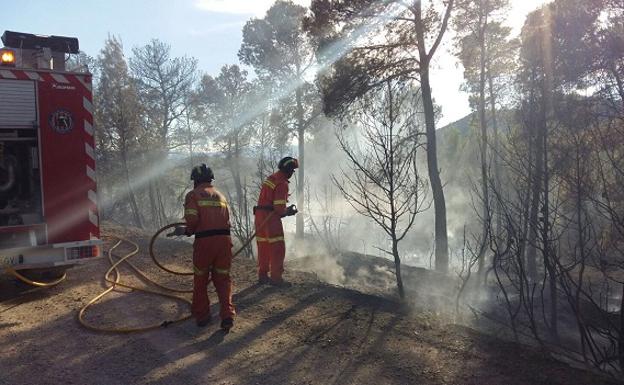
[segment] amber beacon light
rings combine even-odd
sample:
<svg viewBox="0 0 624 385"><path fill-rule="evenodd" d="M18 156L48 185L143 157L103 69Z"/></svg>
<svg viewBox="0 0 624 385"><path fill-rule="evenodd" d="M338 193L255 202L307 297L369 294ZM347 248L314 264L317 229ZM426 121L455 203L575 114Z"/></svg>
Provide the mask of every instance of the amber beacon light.
<svg viewBox="0 0 624 385"><path fill-rule="evenodd" d="M14 66L15 64L15 54L13 50L7 49L0 49L0 65L7 66Z"/></svg>

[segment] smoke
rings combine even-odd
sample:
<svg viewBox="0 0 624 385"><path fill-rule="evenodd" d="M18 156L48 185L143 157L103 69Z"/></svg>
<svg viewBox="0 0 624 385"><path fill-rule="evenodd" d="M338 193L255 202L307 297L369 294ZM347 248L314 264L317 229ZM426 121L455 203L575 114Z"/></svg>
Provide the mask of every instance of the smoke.
<svg viewBox="0 0 624 385"><path fill-rule="evenodd" d="M320 281L339 286L344 286L347 281L344 270L338 263L336 257L328 254L319 254L300 256L296 254L287 256L286 267L308 272L315 274ZM294 259L288 259L292 257Z"/></svg>
<svg viewBox="0 0 624 385"><path fill-rule="evenodd" d="M311 218L320 229L313 228L308 219L305 243L295 243L294 234L287 236L287 251L286 268L314 273L320 281L375 295L396 298L398 292L394 261L387 251L392 249L390 239L381 228L370 219L358 214L333 185L330 176L339 174L347 163L346 155L335 145L335 131L337 127L334 122L324 119L318 132L306 145L306 182L309 187L306 198L311 203L303 211L307 218ZM434 260L434 211L432 207L418 215L414 225L400 245L402 276L408 303L415 308L455 318L455 301L461 282L454 273L444 275L431 270ZM476 218L474 211L470 186L465 177L460 180L442 170L442 176L453 180L445 186L445 196L447 205L449 241L452 271L460 271L462 261L460 256L463 245L464 227ZM419 164L420 172L426 174L426 161L423 156ZM329 222L335 226L328 232L324 233L321 224ZM289 223L287 218L284 222L286 229L294 232L294 220ZM475 293L475 298L483 299L483 295ZM464 299L473 298L471 294Z"/></svg>
<svg viewBox="0 0 624 385"><path fill-rule="evenodd" d="M390 257L384 250L391 250L390 239L375 222L356 212L351 205L340 193L331 180L331 175L338 176L348 163L346 156L336 145L335 130L338 128L333 121L322 119L321 127L312 140L306 143L306 184L309 188L306 198L309 202L309 207L299 209L316 224L332 221L333 226L331 235L341 251L352 251L384 258ZM449 255L454 256L460 254L464 239L464 226L467 238L480 229L474 227L477 219L475 213L473 199L473 193L470 180L459 172L443 169L442 177L445 182L445 195L447 211L447 225L449 241ZM432 204L429 209L417 215L415 222L405 239L399 244L403 263L416 267L431 268L433 263L434 241L434 212ZM307 232L318 238L322 242L325 237L308 222ZM461 258L451 257L451 270L461 271ZM421 174L426 174L426 161L423 150L418 165ZM290 230L295 228L284 225Z"/></svg>

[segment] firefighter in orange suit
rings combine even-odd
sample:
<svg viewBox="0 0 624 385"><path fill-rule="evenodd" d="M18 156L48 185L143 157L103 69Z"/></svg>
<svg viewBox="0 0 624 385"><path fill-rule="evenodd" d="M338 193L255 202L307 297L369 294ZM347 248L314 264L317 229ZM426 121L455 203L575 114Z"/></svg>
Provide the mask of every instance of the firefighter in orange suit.
<svg viewBox="0 0 624 385"><path fill-rule="evenodd" d="M207 286L211 277L219 299L220 307L221 328L228 332L233 325L233 319L235 315L235 309L232 303L232 285L230 275L232 255L231 247L229 210L226 199L211 183L214 178L214 173L203 164L192 169L191 178L194 182L194 189L186 195L184 207L184 215L186 227L176 228L174 235L195 235L193 250L194 279L192 305L192 313L198 326L202 327L210 323L211 317L209 299L207 293Z"/></svg>
<svg viewBox="0 0 624 385"><path fill-rule="evenodd" d="M254 209L257 246L258 250L258 269L259 283L268 283L279 286L287 286L282 277L285 254L285 246L284 235L281 218L286 216L295 215L297 211L294 204L287 207L288 189L288 181L298 167L297 159L290 157L285 157L278 163L278 171L268 177L262 185L257 205Z"/></svg>

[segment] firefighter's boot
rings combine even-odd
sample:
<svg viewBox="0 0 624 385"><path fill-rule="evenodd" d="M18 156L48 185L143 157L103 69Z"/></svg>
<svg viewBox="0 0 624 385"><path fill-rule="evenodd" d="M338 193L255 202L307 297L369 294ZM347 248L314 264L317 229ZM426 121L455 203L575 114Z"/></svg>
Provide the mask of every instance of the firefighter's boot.
<svg viewBox="0 0 624 385"><path fill-rule="evenodd" d="M234 323L233 318L229 317L224 319L221 321L221 329L226 333L228 333L233 326Z"/></svg>

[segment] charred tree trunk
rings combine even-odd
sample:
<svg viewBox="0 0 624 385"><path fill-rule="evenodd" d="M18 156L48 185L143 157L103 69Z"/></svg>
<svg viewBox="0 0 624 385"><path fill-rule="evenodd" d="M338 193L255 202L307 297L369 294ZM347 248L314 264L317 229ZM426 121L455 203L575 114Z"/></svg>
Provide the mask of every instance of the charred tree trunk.
<svg viewBox="0 0 624 385"><path fill-rule="evenodd" d="M389 232L392 242L392 254L394 259L398 293L400 298L403 300L405 296L401 273L400 258L398 248L397 227L398 219L396 203L397 199L397 175L395 167L396 160L395 159L394 125L395 118L398 111L395 111L394 104L394 97L392 87L389 80L387 83L388 107L389 123L388 154L388 160L389 170L388 174L389 190L390 218L390 227Z"/></svg>
<svg viewBox="0 0 624 385"><path fill-rule="evenodd" d="M480 52L479 104L478 109L481 136L480 137L481 176L483 229L481 244L479 247L478 258L478 273L479 279L483 279L485 266L485 254L488 237L488 233L491 227L489 201L487 145L488 147L488 141L485 100L486 74L486 70L485 65L486 61L485 42L485 27L487 24L487 17L480 13L479 19L485 19L479 21L480 30L479 34Z"/></svg>
<svg viewBox="0 0 624 385"><path fill-rule="evenodd" d="M492 158L494 173L494 178L493 182L495 191L501 191L501 179L500 142L497 122L496 102L496 98L493 81L491 74L488 74L488 79L490 100L491 123L493 136L493 153ZM494 234L498 236L500 233L502 226L502 216L498 200L494 204L494 210L496 214L496 220L494 228Z"/></svg>
<svg viewBox="0 0 624 385"><path fill-rule="evenodd" d="M299 164L297 184L296 183L297 195L297 205L300 209L304 207L304 187L305 175L304 171L305 163L305 145L304 147L305 140L304 136L305 132L304 113L303 109L302 92L301 88L299 86L296 91L296 104L297 126L298 148L298 160ZM304 222L303 213L299 212L296 216L296 239L304 239Z"/></svg>
<svg viewBox="0 0 624 385"><path fill-rule="evenodd" d="M401 271L401 263L398 248L398 243L395 235L392 240L392 253L394 258L395 266L395 272L397 283L398 294L401 299L405 299L405 295L404 288L402 280Z"/></svg>
<svg viewBox="0 0 624 385"><path fill-rule="evenodd" d="M556 256L551 248L550 235L551 234L550 223L549 188L549 183L550 175L548 169L548 150L547 146L548 140L548 128L546 122L544 123L541 146L543 153L543 204L541 212L542 218L541 217L542 227L541 242L543 246L543 256L545 269L548 273L549 279L550 309L550 323L551 333L554 339L558 340L558 330L557 281L556 264L555 260Z"/></svg>
<svg viewBox="0 0 624 385"><path fill-rule="evenodd" d="M580 143L577 141L577 149L575 158L576 172L575 170L576 208L577 234L579 242L580 266L579 270L576 289L573 296L568 300L573 301L574 313L576 319L579 332L582 356L587 362L587 338L585 322L580 312L581 306L581 296L583 285L583 279L586 266L587 253L586 246L586 241L585 226L582 213L583 211L583 190L581 172L582 174L581 164Z"/></svg>
<svg viewBox="0 0 624 385"><path fill-rule="evenodd" d="M243 222L244 226L243 226L246 233L244 242L251 237L254 230L252 223L252 219L250 215L250 211L247 209L249 206L247 186L246 181L243 190L244 195L243 196L243 204L245 209L241 214L241 221ZM245 250L245 256L249 258L249 259L253 259L253 249L250 241Z"/></svg>
<svg viewBox="0 0 624 385"><path fill-rule="evenodd" d="M556 266L558 261L558 255L551 243L552 232L550 220L550 195L549 142L549 122L553 116L553 70L552 65L547 65L544 70L545 76L542 86L542 97L544 98L541 118L542 122L541 139L540 146L543 152L542 172L543 180L543 194L542 225L542 241L545 266L549 275L550 307L550 327L553 338L557 341L559 340L558 325L558 292L557 294L558 279ZM544 52L546 63L552 63L552 52L549 51L550 45L550 41L545 41L546 46Z"/></svg>
<svg viewBox="0 0 624 385"><path fill-rule="evenodd" d="M436 270L444 273L448 272L449 259L448 254L448 239L446 217L446 209L444 193L437 161L437 152L435 122L435 116L430 83L429 71L431 56L435 51L435 42L431 52L427 53L425 45L425 37L424 24L421 12L422 2L416 0L414 5L415 13L415 29L419 54L419 73L426 128L428 173L433 195L435 218L435 262ZM448 3L439 38L443 35L452 8L453 0Z"/></svg>
<svg viewBox="0 0 624 385"><path fill-rule="evenodd" d="M528 224L527 254L526 261L528 276L533 284L537 279L537 251L536 244L538 237L538 218L542 185L543 161L543 141L542 137L543 133L537 126L534 116L536 109L537 101L532 89L529 101L529 146L528 151L533 153L534 164L530 163L528 166L532 175L532 187L530 208Z"/></svg>
<svg viewBox="0 0 624 385"><path fill-rule="evenodd" d="M433 195L435 216L435 264L436 270L446 273L448 270L449 259L448 258L448 239L447 232L445 200L443 188L438 167L436 143L435 118L429 78L429 66L428 59L424 58L421 62L420 74L421 84L421 89L425 114L426 133L427 143L427 156L428 172Z"/></svg>
<svg viewBox="0 0 624 385"><path fill-rule="evenodd" d="M624 370L624 283L622 286L622 293L620 305L619 329L618 351L619 355L619 360L620 370Z"/></svg>

